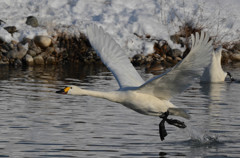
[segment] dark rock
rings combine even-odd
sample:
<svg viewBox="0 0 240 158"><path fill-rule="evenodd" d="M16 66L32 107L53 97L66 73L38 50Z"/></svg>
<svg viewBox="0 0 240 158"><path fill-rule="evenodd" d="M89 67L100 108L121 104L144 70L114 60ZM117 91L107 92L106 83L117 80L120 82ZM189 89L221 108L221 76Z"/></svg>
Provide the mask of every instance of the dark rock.
<svg viewBox="0 0 240 158"><path fill-rule="evenodd" d="M240 51L240 42L238 43L236 43L233 48L235 50L236 50Z"/></svg>
<svg viewBox="0 0 240 158"><path fill-rule="evenodd" d="M232 53L228 51L224 50L223 49L222 54L221 63L223 64L227 64L231 62L230 56Z"/></svg>
<svg viewBox="0 0 240 158"><path fill-rule="evenodd" d="M8 26L3 28L6 30L11 34L15 33L16 31L17 33L17 28L14 26Z"/></svg>
<svg viewBox="0 0 240 158"><path fill-rule="evenodd" d="M4 21L0 19L0 25L2 25L2 23L7 23L5 22Z"/></svg>
<svg viewBox="0 0 240 158"><path fill-rule="evenodd" d="M174 58L178 57L182 57L182 53L183 54L181 50L177 49L172 49L172 57L176 57Z"/></svg>
<svg viewBox="0 0 240 158"><path fill-rule="evenodd" d="M175 35L171 35L170 38L173 42L174 43L182 45L180 46L183 47L184 47L184 42L182 41L180 36L176 34Z"/></svg>
<svg viewBox="0 0 240 158"><path fill-rule="evenodd" d="M171 56L172 51L170 47L166 41L160 41L157 43L158 42L154 43L154 47L153 47L156 54L158 54L162 56L166 55Z"/></svg>
<svg viewBox="0 0 240 158"><path fill-rule="evenodd" d="M27 37L23 38L24 39L20 42L25 45L27 43L30 45L32 41L32 39L26 38Z"/></svg>
<svg viewBox="0 0 240 158"><path fill-rule="evenodd" d="M17 66L22 66L22 61L20 59L16 59L14 62L14 65Z"/></svg>
<svg viewBox="0 0 240 158"><path fill-rule="evenodd" d="M235 54L240 54L240 50L234 49L233 52Z"/></svg>
<svg viewBox="0 0 240 158"><path fill-rule="evenodd" d="M31 26L34 27L38 27L39 26L37 18L33 16L28 16L26 22L26 24Z"/></svg>
<svg viewBox="0 0 240 158"><path fill-rule="evenodd" d="M49 65L57 64L56 63L56 61L54 57L50 56L46 59L46 64Z"/></svg>
<svg viewBox="0 0 240 158"><path fill-rule="evenodd" d="M132 57L132 61L133 65L137 65L135 66L140 65L144 63L144 60L145 56L141 54L137 54Z"/></svg>

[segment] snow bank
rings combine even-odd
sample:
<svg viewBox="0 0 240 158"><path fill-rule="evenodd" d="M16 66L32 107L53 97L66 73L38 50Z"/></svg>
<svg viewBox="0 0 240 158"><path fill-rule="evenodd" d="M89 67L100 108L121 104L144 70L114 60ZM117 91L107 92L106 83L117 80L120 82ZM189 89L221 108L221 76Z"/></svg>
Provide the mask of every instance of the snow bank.
<svg viewBox="0 0 240 158"><path fill-rule="evenodd" d="M153 42L141 39L133 34L136 33L139 35L149 35L157 39L164 39L168 41L172 47L180 47L170 42L169 35L175 33L183 23L191 21L195 25L203 26L207 32L209 32L211 36L217 36L217 40L223 42L228 42L240 39L240 11L239 13L240 4L240 0L210 0L199 0L195 1L189 0L130 0L60 0L40 0L4 0L0 2L0 19L7 23L0 26L0 37L8 42L13 39L17 41L21 41L25 37L33 38L36 35L41 35L52 34L53 28L65 25L67 26L72 25L67 31L70 33L75 34L77 29L85 33L86 24L93 23L100 25L111 34L126 51L129 56L131 56L137 53L152 53L153 51L152 47ZM31 15L37 17L42 27L33 28L25 24L27 17ZM6 26L16 26L19 32L14 34L13 38L12 36L2 29Z"/></svg>

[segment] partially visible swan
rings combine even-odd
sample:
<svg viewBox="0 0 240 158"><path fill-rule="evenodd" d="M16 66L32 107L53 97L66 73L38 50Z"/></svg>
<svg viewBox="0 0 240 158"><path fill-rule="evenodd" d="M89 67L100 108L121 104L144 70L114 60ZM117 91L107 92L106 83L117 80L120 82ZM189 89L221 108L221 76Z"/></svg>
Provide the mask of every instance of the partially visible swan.
<svg viewBox="0 0 240 158"><path fill-rule="evenodd" d="M100 27L93 25L87 26L87 34L90 42L103 62L113 74L118 83L120 88L116 91L104 92L88 90L85 90L75 86L69 86L61 90L57 91L59 93L77 95L87 95L105 99L119 103L133 110L142 114L156 116L163 118L159 125L159 130L160 138L162 141L167 134L164 126L165 121L170 124L182 128L186 127L185 123L175 119L167 119L168 115L174 115L183 117L188 119L189 115L185 111L178 108L169 101L174 96L182 92L192 84L196 78L200 78L205 67L209 66L211 59L211 52L213 51L212 42L207 34L201 32L200 36L197 32L195 36L191 35L192 45L190 53L185 58L182 62L177 65L171 70L163 74L157 76L148 81L144 81L133 66L121 47L116 42L113 38Z"/></svg>
<svg viewBox="0 0 240 158"><path fill-rule="evenodd" d="M201 77L200 81L203 82L221 82L225 81L226 76L228 75L231 81L235 81L234 80L232 76L229 72L224 72L221 65L222 49L221 45L220 47L217 48L216 51L213 51L212 54L213 55L212 60L210 64L207 68L205 68L203 75Z"/></svg>

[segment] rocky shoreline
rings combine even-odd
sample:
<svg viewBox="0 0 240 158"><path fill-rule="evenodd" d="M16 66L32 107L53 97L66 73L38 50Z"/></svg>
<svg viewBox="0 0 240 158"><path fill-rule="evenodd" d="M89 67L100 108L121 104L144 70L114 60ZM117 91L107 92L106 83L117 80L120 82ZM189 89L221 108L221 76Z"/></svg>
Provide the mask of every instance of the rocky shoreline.
<svg viewBox="0 0 240 158"><path fill-rule="evenodd" d="M58 32L52 36L35 36L33 39L25 38L20 42L12 41L8 43L0 39L0 65L20 66L55 65L67 63L82 63L86 64L95 63L101 63L100 59L92 48L86 36L82 33L76 36L67 34L63 32ZM177 43L187 48L184 53L178 49L174 49L170 47L167 41L163 40L154 40L154 53L145 56L142 54L136 54L130 59L134 66L140 66L144 65L147 71L156 71L164 69L173 66L184 58L188 53L190 49L189 43L184 43L182 39L185 38L189 38L190 34L188 36L182 34L179 32L171 36L171 40L175 43ZM222 60L222 64L229 64L237 62L240 62L240 42L234 42L231 46L223 44ZM38 23L36 18L30 15L27 19L26 24L34 27L38 27ZM9 26L4 28L6 30L13 35L17 30L16 26ZM147 34L145 38L149 39L152 37ZM140 38L143 38L142 36L136 35ZM199 30L195 30L195 32L199 32Z"/></svg>

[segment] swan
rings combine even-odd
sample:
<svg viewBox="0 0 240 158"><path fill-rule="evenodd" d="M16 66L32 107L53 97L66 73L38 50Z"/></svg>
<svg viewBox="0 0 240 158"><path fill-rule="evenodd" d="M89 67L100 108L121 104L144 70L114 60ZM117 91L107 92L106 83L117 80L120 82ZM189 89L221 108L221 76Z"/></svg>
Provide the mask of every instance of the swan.
<svg viewBox="0 0 240 158"><path fill-rule="evenodd" d="M220 46L216 49L217 50L212 52L212 60L209 66L205 68L204 72L200 79L200 82L212 82L210 83L224 82L226 77L229 76L229 77L231 81L234 81L234 79L230 73L231 72L224 72L221 65L222 50L222 46Z"/></svg>
<svg viewBox="0 0 240 158"><path fill-rule="evenodd" d="M159 124L159 131L160 139L163 141L167 134L165 127L165 122L180 128L185 128L186 126L184 122L176 119L169 119L168 116L171 115L179 116L188 119L191 117L184 110L174 105L170 102L171 98L182 92L192 84L196 78L200 78L205 67L209 66L211 59L211 52L213 51L212 42L207 34L201 31L201 34L191 35L192 45L190 53L178 64L174 68L145 82L141 77L133 66L121 47L113 38L100 27L93 24L88 26L87 27L87 35L92 46L100 57L102 61L112 73L117 81L120 88L118 90L107 92L103 92L83 89L74 85L65 87L64 89L60 89L57 93L86 96L85 95L106 99L113 102L119 103L141 114L155 116L162 118L161 122Z"/></svg>

